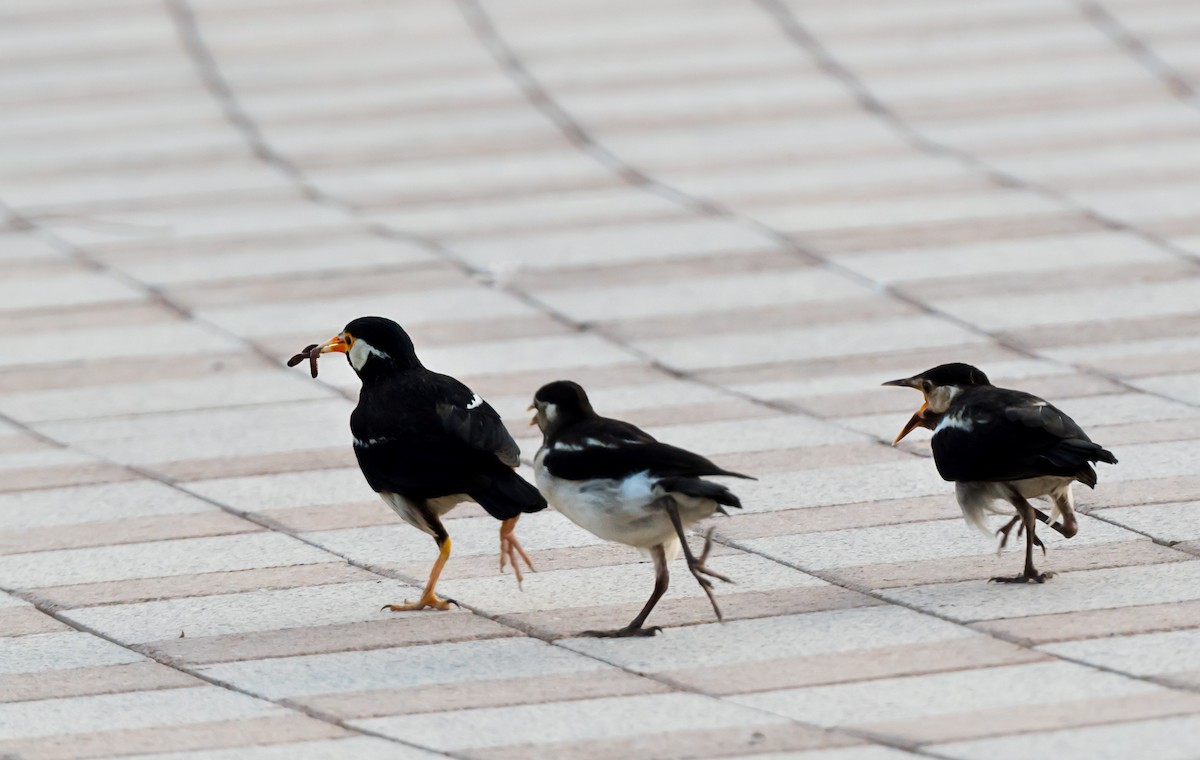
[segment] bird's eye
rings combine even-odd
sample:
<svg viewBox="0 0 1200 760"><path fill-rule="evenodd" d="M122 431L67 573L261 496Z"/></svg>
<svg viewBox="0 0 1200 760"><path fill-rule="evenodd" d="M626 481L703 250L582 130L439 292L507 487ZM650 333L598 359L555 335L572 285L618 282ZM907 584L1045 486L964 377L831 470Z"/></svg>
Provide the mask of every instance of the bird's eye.
<svg viewBox="0 0 1200 760"><path fill-rule="evenodd" d="M354 340L353 336L348 333L345 333L343 339L348 346L352 345Z"/></svg>
<svg viewBox="0 0 1200 760"><path fill-rule="evenodd" d="M931 393L933 389L933 385L931 381L927 380L922 380L922 388L925 393Z"/></svg>

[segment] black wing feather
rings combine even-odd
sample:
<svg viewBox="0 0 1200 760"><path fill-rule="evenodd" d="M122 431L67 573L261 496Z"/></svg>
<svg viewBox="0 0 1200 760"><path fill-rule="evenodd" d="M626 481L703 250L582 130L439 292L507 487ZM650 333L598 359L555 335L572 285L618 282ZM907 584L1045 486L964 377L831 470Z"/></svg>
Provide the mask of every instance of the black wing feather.
<svg viewBox="0 0 1200 760"><path fill-rule="evenodd" d="M351 418L351 429L356 439L370 444L353 447L366 480L376 492L392 491L413 499L428 499L462 493L470 495L497 519L506 519L520 513L538 511L547 505L536 489L512 469L519 465L519 449L494 409L456 379L422 370L363 388L359 404Z"/></svg>
<svg viewBox="0 0 1200 760"><path fill-rule="evenodd" d="M716 475L753 479L748 476L726 470L704 457L684 449L660 442L632 424L607 418L596 418L576 424L553 442L542 463L557 477L570 480L619 479L641 472L647 472L656 477L700 477Z"/></svg>
<svg viewBox="0 0 1200 760"><path fill-rule="evenodd" d="M1044 476L1074 477L1092 487L1096 482L1096 474L1090 463L1098 461L1116 463L1115 456L1091 440L1077 423L1060 410L1041 399L1022 392L993 388L982 388L976 391L968 391L948 413L961 416L971 425L970 431L949 426L936 432L932 442L933 453L940 476L949 481L1005 481Z"/></svg>

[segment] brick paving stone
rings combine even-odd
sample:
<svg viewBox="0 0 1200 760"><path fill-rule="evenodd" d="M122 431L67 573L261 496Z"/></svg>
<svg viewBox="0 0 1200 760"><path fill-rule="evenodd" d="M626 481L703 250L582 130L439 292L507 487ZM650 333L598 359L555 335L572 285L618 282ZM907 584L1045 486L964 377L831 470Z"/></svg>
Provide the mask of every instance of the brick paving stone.
<svg viewBox="0 0 1200 760"><path fill-rule="evenodd" d="M158 691L128 692L123 694L76 697L0 705L0 714L4 719L0 739L21 739L54 735L68 724L74 733L141 728L157 725L183 725L209 721L277 715L285 713L283 708L217 687L206 685L191 689Z"/></svg>
<svg viewBox="0 0 1200 760"><path fill-rule="evenodd" d="M585 673L606 667L600 663L529 638L512 638L411 647L251 661L203 667L202 673L272 699L355 692L388 688L401 689L448 683L503 680L534 676L549 676L572 673Z"/></svg>
<svg viewBox="0 0 1200 760"><path fill-rule="evenodd" d="M260 532L245 535L186 539L114 546L16 554L0 557L0 580L9 587L31 588L87 582L114 581L145 577L183 575L220 570L299 565L328 560L329 555L289 537L269 532Z"/></svg>
<svg viewBox="0 0 1200 760"><path fill-rule="evenodd" d="M1154 691L1161 688L1127 677L1094 671L1069 663L1050 662L1004 666L944 674L933 674L728 697L733 702L807 720L822 726L852 725L864 726L874 723L893 723L935 716L945 717L976 710L990 710L1033 704L1049 706L1061 701L1122 696ZM1034 694L1018 687L1032 678L1039 678L1040 687Z"/></svg>
<svg viewBox="0 0 1200 760"><path fill-rule="evenodd" d="M1006 757L1013 753L1044 751L1066 759L1112 759L1128 757L1143 753L1167 760L1192 758L1200 745L1196 738L1200 723L1200 716L1184 716L1145 721L1121 722L1114 725L1041 732L941 745L934 748L948 755L969 760Z"/></svg>
<svg viewBox="0 0 1200 760"><path fill-rule="evenodd" d="M268 746L238 746L227 749L160 753L141 755L144 760L198 760L201 756L210 760L293 760L298 757L307 760L335 760L351 756L365 760L427 760L445 756L386 740L364 736L352 736L348 738L331 739L315 741L288 741Z"/></svg>
<svg viewBox="0 0 1200 760"><path fill-rule="evenodd" d="M393 581L370 580L351 584L317 585L230 594L199 596L117 605L104 605L74 609L65 613L71 620L126 642L143 643L179 638L181 633L191 637L202 637L346 623L351 622L392 619L397 614L380 611L381 605L419 596L419 590Z"/></svg>
<svg viewBox="0 0 1200 760"><path fill-rule="evenodd" d="M0 656L0 674L7 675L39 672L56 669L68 669L89 666L117 665L144 661L143 657L129 650L88 634L72 632L24 636L7 642Z"/></svg>
<svg viewBox="0 0 1200 760"><path fill-rule="evenodd" d="M634 735L740 726L766 726L783 723L783 718L690 694L665 694L549 703L540 705L483 709L416 716L367 719L355 723L395 737L407 737L432 748L452 751L511 745L532 744L526 751L535 751L536 746L564 740L591 741Z"/></svg>

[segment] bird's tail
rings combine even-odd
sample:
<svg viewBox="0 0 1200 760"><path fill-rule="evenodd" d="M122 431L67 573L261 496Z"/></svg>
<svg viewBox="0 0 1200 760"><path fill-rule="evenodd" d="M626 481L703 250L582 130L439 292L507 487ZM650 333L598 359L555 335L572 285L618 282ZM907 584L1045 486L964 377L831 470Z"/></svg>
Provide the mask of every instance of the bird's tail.
<svg viewBox="0 0 1200 760"><path fill-rule="evenodd" d="M523 513L537 512L547 507L547 502L535 486L523 478L514 470L506 470L491 479L487 487L473 491L469 495L492 516L500 520L507 520Z"/></svg>
<svg viewBox="0 0 1200 760"><path fill-rule="evenodd" d="M697 498L710 499L720 505L730 506L741 509L742 505L738 497L724 485L697 478L682 477L666 477L658 480L657 486L669 493L678 493Z"/></svg>
<svg viewBox="0 0 1200 760"><path fill-rule="evenodd" d="M1101 461L1110 464L1117 464L1118 460L1113 453L1105 449L1101 448L1092 455L1096 458L1092 461Z"/></svg>

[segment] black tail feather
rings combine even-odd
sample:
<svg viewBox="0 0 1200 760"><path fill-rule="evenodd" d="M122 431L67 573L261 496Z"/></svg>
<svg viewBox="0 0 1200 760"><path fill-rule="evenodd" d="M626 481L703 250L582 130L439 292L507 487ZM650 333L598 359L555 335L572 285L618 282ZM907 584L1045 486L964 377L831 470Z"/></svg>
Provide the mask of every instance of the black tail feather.
<svg viewBox="0 0 1200 760"><path fill-rule="evenodd" d="M697 498L711 499L719 504L741 509L742 505L738 497L725 486L697 478L679 477L666 477L658 480L657 485L668 492L678 493Z"/></svg>
<svg viewBox="0 0 1200 760"><path fill-rule="evenodd" d="M536 487L522 477L513 469L502 473L492 479L486 488L473 491L469 495L487 511L490 515L499 520L507 520L523 513L532 513L547 508L547 503Z"/></svg>

